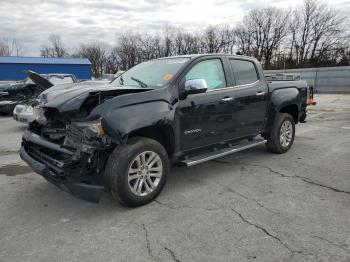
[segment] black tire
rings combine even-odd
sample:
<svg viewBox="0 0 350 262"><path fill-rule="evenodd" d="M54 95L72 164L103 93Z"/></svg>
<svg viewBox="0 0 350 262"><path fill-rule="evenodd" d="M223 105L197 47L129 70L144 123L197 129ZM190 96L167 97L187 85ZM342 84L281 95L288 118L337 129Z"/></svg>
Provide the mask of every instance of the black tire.
<svg viewBox="0 0 350 262"><path fill-rule="evenodd" d="M276 116L270 132L267 136L267 141L266 146L269 151L275 153L281 154L287 152L291 147L294 141L295 133L295 123L293 118L290 114L284 113L278 113ZM291 139L288 145L283 145L280 140L281 130L282 124L286 122L286 121L290 121L292 128L291 135Z"/></svg>
<svg viewBox="0 0 350 262"><path fill-rule="evenodd" d="M128 206L140 206L148 203L155 199L162 190L165 184L169 170L169 161L167 153L163 146L153 139L142 137L135 137L130 139L127 143L116 147L109 157L105 171L104 178L106 187L110 189L112 196L122 204ZM134 193L130 187L128 179L129 169L133 163L136 157L147 151L151 151L156 153L160 157L162 166L162 174L159 182L153 191L144 196L139 196Z"/></svg>

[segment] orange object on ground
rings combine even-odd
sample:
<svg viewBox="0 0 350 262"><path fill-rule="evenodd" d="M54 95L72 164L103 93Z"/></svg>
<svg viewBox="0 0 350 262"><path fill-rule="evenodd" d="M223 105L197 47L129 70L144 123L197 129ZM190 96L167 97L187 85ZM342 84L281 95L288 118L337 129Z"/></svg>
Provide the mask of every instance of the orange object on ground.
<svg viewBox="0 0 350 262"><path fill-rule="evenodd" d="M314 92L314 88L313 86L309 86L308 90L307 99L307 105L316 105L316 103L317 102L313 101Z"/></svg>

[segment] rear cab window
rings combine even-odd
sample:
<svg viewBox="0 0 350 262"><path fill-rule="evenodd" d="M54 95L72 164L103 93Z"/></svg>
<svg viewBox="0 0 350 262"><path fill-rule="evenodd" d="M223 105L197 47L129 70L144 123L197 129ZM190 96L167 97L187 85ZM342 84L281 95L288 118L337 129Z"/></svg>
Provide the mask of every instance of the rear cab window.
<svg viewBox="0 0 350 262"><path fill-rule="evenodd" d="M252 61L235 59L229 59L233 70L236 83L236 86L243 85L251 84L259 80L259 78L254 64Z"/></svg>

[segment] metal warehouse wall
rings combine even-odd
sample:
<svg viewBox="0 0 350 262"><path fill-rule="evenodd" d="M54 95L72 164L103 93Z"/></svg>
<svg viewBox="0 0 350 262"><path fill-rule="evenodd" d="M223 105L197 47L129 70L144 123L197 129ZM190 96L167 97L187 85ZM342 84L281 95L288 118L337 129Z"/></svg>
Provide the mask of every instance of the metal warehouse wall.
<svg viewBox="0 0 350 262"><path fill-rule="evenodd" d="M27 76L22 72L25 70L32 70L38 73L59 73L74 74L77 79L91 79L91 65L87 64L39 64L9 63L0 63L0 80L20 80L25 78Z"/></svg>
<svg viewBox="0 0 350 262"><path fill-rule="evenodd" d="M350 93L350 66L343 66L341 67L336 67L314 68L293 69L279 70L265 70L264 72L269 74L284 73L289 73L300 74L302 79L307 81L309 85L314 84L316 92L321 93Z"/></svg>

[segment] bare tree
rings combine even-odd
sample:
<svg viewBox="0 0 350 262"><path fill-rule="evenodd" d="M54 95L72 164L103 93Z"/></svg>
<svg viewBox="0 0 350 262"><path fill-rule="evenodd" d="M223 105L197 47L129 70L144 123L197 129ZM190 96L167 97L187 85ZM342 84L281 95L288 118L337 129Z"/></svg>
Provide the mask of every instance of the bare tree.
<svg viewBox="0 0 350 262"><path fill-rule="evenodd" d="M68 55L68 53L63 44L59 35L55 34L51 34L48 39L49 41L49 45L44 45L41 50L41 56L46 57L64 57Z"/></svg>
<svg viewBox="0 0 350 262"><path fill-rule="evenodd" d="M235 32L234 28L231 27L227 25L223 25L219 27L219 34L222 40L222 44L219 50L220 52L233 54L234 47L236 43Z"/></svg>
<svg viewBox="0 0 350 262"><path fill-rule="evenodd" d="M9 39L0 39L0 56L9 56L11 55L11 51L10 46L8 40Z"/></svg>
<svg viewBox="0 0 350 262"><path fill-rule="evenodd" d="M132 67L138 63L141 62L139 57L138 46L137 47L138 43L139 36L138 34L128 33L129 34L124 34L119 37L118 38L117 43L117 47L120 59L122 70L126 70Z"/></svg>
<svg viewBox="0 0 350 262"><path fill-rule="evenodd" d="M207 53L219 53L217 52L232 53L233 51L233 46L235 41L234 30L227 25L217 25L215 26L208 26L201 35L200 37L202 44L202 52Z"/></svg>
<svg viewBox="0 0 350 262"><path fill-rule="evenodd" d="M163 55L166 57L171 56L173 53L173 40L175 32L175 30L173 27L167 26L166 26L163 31Z"/></svg>
<svg viewBox="0 0 350 262"><path fill-rule="evenodd" d="M106 68L107 56L108 48L106 44L98 41L93 43L87 44L82 44L79 49L76 55L77 57L86 58L91 62L92 66L92 73L95 78L99 78L104 72Z"/></svg>
<svg viewBox="0 0 350 262"><path fill-rule="evenodd" d="M12 39L12 55L18 56L22 56L23 54L23 43L20 41L16 39Z"/></svg>
<svg viewBox="0 0 350 262"><path fill-rule="evenodd" d="M271 7L266 8L251 10L245 17L242 24L237 27L235 33L237 40L239 51L246 55L252 55L264 63L265 68L269 68L272 60L277 51L287 34L288 16L284 10Z"/></svg>
<svg viewBox="0 0 350 262"><path fill-rule="evenodd" d="M253 53L254 55L252 40L253 42L253 34L250 30L250 29L246 27L242 24L238 25L235 30L235 35L236 43L239 49L238 52L239 54L243 54L249 56L253 56Z"/></svg>
<svg viewBox="0 0 350 262"><path fill-rule="evenodd" d="M23 43L14 38L12 40L6 39L8 38L2 38L4 39L0 39L0 56L10 56L14 55L15 56L19 56L23 54Z"/></svg>
<svg viewBox="0 0 350 262"><path fill-rule="evenodd" d="M297 12L296 10L289 10L292 15L288 25L289 36L287 37L289 41L290 45L286 45L286 49L288 49L288 56L287 61L282 61L288 63L289 67L293 67L297 64L295 60L298 60L299 48L300 48L297 42L297 37L298 29L300 26L300 17ZM297 55L296 59L294 59L294 50Z"/></svg>
<svg viewBox="0 0 350 262"><path fill-rule="evenodd" d="M210 26L206 28L202 37L203 42L204 46L205 52L210 53L218 53L223 43L222 39L219 33L218 27L216 26Z"/></svg>
<svg viewBox="0 0 350 262"><path fill-rule="evenodd" d="M167 26L162 30L154 34L136 32L126 32L118 37L115 46L109 46L100 42L94 42L81 45L75 56L88 58L92 64L93 75L98 78L103 72L114 73L119 69L126 70L144 61L166 56L199 53L233 53L235 49L241 54L255 57L260 60L265 68L271 68L311 66L318 66L344 64L348 64L350 60L349 44L349 36L345 35L344 24L344 18L333 8L324 3L317 0L305 0L303 7L287 10L270 7L251 10L238 25L234 27L227 25L211 25L200 31L192 32L187 31L183 28ZM41 55L49 57L61 57L69 54L63 45L61 39L58 35L49 35L49 45L42 46ZM0 55L13 52L7 42L0 41Z"/></svg>
<svg viewBox="0 0 350 262"><path fill-rule="evenodd" d="M108 74L116 74L120 67L120 60L118 51L117 47L113 47L108 50L107 55L106 61L105 70L104 72Z"/></svg>
<svg viewBox="0 0 350 262"><path fill-rule="evenodd" d="M346 37L344 34L345 31L343 27L344 21L344 17L335 9L326 4L326 3L315 0L305 0L302 8L298 9L294 12L294 18L291 23L290 32L293 37L290 48L290 57L294 58L297 66L301 67L306 66L318 66L327 60L326 56L328 56L329 60L337 59L333 57L340 54L338 49L346 42Z"/></svg>
<svg viewBox="0 0 350 262"><path fill-rule="evenodd" d="M139 58L137 60L144 61L157 58L158 58L162 56L162 50L163 48L161 44L161 38L157 35L153 36L148 34L143 34L145 35L138 35L137 41L136 42L136 46Z"/></svg>

